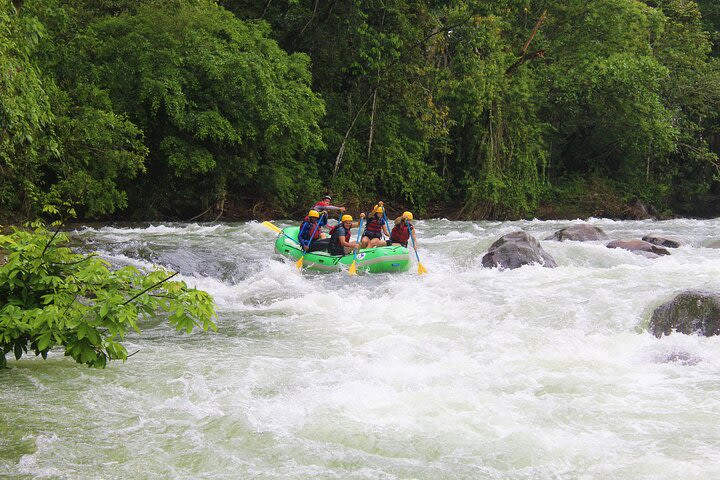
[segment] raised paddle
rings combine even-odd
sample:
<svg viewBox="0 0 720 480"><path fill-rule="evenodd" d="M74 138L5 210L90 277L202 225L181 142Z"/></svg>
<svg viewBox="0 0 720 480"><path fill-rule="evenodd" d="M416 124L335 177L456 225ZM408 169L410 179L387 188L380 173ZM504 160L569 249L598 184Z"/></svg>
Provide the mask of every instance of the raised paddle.
<svg viewBox="0 0 720 480"><path fill-rule="evenodd" d="M389 224L385 211L384 207L383 210L383 217L386 228L388 232L388 236L391 230Z"/></svg>
<svg viewBox="0 0 720 480"><path fill-rule="evenodd" d="M418 274L420 275L424 274L428 272L422 264L421 264L415 243L412 233L412 227L409 228L411 228L410 237L411 242L416 255L416 258L418 262Z"/></svg>
<svg viewBox="0 0 720 480"><path fill-rule="evenodd" d="M348 275L352 276L356 275L356 258L360 243L361 238L363 221L364 219L361 217L359 221L357 237L356 244L353 255L353 260L348 271Z"/></svg>
<svg viewBox="0 0 720 480"><path fill-rule="evenodd" d="M294 243L298 243L298 240L290 236L285 233L278 227L268 221L263 221L262 225L278 233L283 235L294 242Z"/></svg>
<svg viewBox="0 0 720 480"><path fill-rule="evenodd" d="M307 254L314 237L315 234L320 225L319 220L318 221L314 229L311 234L309 242L308 241L307 249L304 250L300 258L296 263L296 268L301 269L303 264L304 256ZM299 237L299 241L301 241Z"/></svg>

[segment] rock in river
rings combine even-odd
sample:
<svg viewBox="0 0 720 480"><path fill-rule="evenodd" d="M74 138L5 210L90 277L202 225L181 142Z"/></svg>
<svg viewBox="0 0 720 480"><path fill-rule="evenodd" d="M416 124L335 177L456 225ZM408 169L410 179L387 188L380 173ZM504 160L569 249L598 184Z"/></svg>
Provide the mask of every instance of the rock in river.
<svg viewBox="0 0 720 480"><path fill-rule="evenodd" d="M645 256L649 258L655 258L660 255L670 255L669 251L645 241L637 239L633 239L631 240L615 240L608 243L606 248L619 248L631 251L634 253Z"/></svg>
<svg viewBox="0 0 720 480"><path fill-rule="evenodd" d="M655 245L668 248L676 248L680 247L680 243L676 240L650 234L642 237L642 240Z"/></svg>
<svg viewBox="0 0 720 480"><path fill-rule="evenodd" d="M503 236L492 244L482 259L482 266L489 268L513 269L532 264L540 264L551 269L557 266L555 261L542 247L536 238L522 231L517 231Z"/></svg>
<svg viewBox="0 0 720 480"><path fill-rule="evenodd" d="M570 226L557 231L545 240L555 240L562 241L566 240L577 241L584 241L605 240L609 238L606 233L598 227L588 224L579 224Z"/></svg>
<svg viewBox="0 0 720 480"><path fill-rule="evenodd" d="M650 320L648 328L651 333L659 338L664 335L668 335L674 331L686 334L699 334L705 336L711 336L720 334L720 294L711 292L689 290L681 293L668 302L655 309Z"/></svg>

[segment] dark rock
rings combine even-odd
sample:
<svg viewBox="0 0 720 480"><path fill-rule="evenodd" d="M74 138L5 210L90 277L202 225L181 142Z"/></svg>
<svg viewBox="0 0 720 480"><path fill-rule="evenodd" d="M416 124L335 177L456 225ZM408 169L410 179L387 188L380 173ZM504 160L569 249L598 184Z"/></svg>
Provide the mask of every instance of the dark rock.
<svg viewBox="0 0 720 480"><path fill-rule="evenodd" d="M654 258L660 255L670 255L669 251L645 241L637 239L633 239L631 240L615 240L608 243L606 248L619 248L628 250L638 254L646 256L649 258Z"/></svg>
<svg viewBox="0 0 720 480"><path fill-rule="evenodd" d="M659 338L664 335L668 335L674 331L686 334L699 334L705 336L712 336L720 334L720 294L709 292L691 290L680 293L671 300L655 309L650 320L648 328L651 333Z"/></svg>
<svg viewBox="0 0 720 480"><path fill-rule="evenodd" d="M566 240L577 241L585 241L604 240L608 239L607 234L598 227L588 224L582 224L578 225L575 225L561 229L551 236L546 238L545 240L555 240L562 241Z"/></svg>
<svg viewBox="0 0 720 480"><path fill-rule="evenodd" d="M541 246L537 239L523 231L517 231L503 236L490 246L487 253L482 257L482 264L484 267L491 268L497 267L503 269L513 269L532 264L540 264L551 269L557 266L555 261Z"/></svg>
<svg viewBox="0 0 720 480"><path fill-rule="evenodd" d="M680 247L680 243L678 241L650 234L643 237L642 236L642 240L655 245L668 248L676 248Z"/></svg>

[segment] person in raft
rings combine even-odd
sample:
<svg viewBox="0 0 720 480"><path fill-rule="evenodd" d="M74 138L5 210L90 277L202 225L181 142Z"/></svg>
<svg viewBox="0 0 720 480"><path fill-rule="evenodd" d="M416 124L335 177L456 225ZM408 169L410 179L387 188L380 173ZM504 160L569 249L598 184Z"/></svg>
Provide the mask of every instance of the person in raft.
<svg viewBox="0 0 720 480"><path fill-rule="evenodd" d="M300 227L298 238L302 249L309 252L328 249L329 239L325 238L327 234L321 233L321 227L327 223L327 215L323 212L322 216L315 209L309 211Z"/></svg>
<svg viewBox="0 0 720 480"><path fill-rule="evenodd" d="M368 248L381 247L386 245L386 243L383 239L383 234L387 237L389 237L389 233L384 221L384 211L383 202L379 202L373 209L368 219L362 239L360 248Z"/></svg>
<svg viewBox="0 0 720 480"><path fill-rule="evenodd" d="M346 214L341 217L341 223L331 228L328 251L331 255L346 255L352 252L357 247L357 243L351 240L351 228L359 226L357 222L353 222L353 219L351 215ZM365 214L361 212L360 217L364 218Z"/></svg>
<svg viewBox="0 0 720 480"><path fill-rule="evenodd" d="M328 195L325 195L322 199L313 206L312 209L317 211L321 213L323 212L336 211L345 212L346 208L342 207L334 206L330 204L332 198Z"/></svg>
<svg viewBox="0 0 720 480"><path fill-rule="evenodd" d="M417 249L417 241L414 228L411 222L413 221L413 214L407 210L401 216L396 218L394 222L394 226L390 233L390 237L386 245L399 245L407 248L408 244L408 241L412 236L414 249Z"/></svg>

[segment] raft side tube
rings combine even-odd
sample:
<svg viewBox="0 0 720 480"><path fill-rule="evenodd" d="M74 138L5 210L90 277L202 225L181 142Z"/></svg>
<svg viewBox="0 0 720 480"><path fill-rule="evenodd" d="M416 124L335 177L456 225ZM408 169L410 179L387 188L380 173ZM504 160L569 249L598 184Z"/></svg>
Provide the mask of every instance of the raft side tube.
<svg viewBox="0 0 720 480"><path fill-rule="evenodd" d="M375 248L363 249L358 252L356 259L356 266L358 270L372 273L393 272L404 272L409 270L410 264L410 258L408 249L401 246L389 246ZM308 270L326 272L343 270L345 267L349 267L353 260L353 255L334 256L325 251L308 252L304 257L303 268ZM287 227L278 236L275 242L275 252L293 260L297 260L302 256L303 252L298 241L299 227Z"/></svg>

